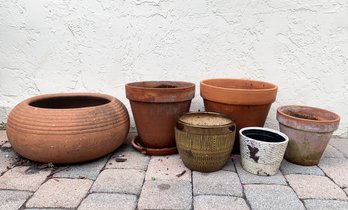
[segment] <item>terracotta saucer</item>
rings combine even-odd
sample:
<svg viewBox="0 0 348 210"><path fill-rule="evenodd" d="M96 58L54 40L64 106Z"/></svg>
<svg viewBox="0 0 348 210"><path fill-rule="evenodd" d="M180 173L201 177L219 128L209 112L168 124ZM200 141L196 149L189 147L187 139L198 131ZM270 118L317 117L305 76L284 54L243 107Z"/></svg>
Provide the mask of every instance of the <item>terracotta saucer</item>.
<svg viewBox="0 0 348 210"><path fill-rule="evenodd" d="M132 145L135 149L143 154L155 156L163 156L168 155L175 154L177 153L177 149L176 147L164 148L159 149L149 148L142 146L139 141L140 137L138 136L136 136L132 138L131 143Z"/></svg>

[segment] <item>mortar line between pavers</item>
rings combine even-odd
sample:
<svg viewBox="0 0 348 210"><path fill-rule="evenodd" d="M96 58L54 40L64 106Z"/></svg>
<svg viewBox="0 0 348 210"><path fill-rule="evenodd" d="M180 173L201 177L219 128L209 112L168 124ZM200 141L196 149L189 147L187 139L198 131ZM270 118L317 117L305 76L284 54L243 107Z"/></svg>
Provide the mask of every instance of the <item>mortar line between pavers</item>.
<svg viewBox="0 0 348 210"><path fill-rule="evenodd" d="M93 191L95 192L88 192L88 195L93 194L100 194L98 193L103 194L112 194L127 195L132 195L139 196L137 194L131 193L126 193L114 192L100 191L101 192L97 191Z"/></svg>
<svg viewBox="0 0 348 210"><path fill-rule="evenodd" d="M111 155L111 153L108 154L108 156L107 160L106 160L104 165L100 170L95 180L90 180L93 182L88 190L86 194L81 200L75 209L78 209L82 202L86 199L89 194L91 194L91 192L90 192L95 182L99 176L101 172L105 169L107 163L108 163L112 156L115 152L114 150Z"/></svg>
<svg viewBox="0 0 348 210"><path fill-rule="evenodd" d="M148 168L148 166L152 158L152 156L150 156L149 159L148 164L147 162L146 169L144 175L143 184L142 182L141 189L139 195L136 195L136 208L134 209L138 210L138 206L139 200L143 190L143 187L145 183L146 179L146 175Z"/></svg>
<svg viewBox="0 0 348 210"><path fill-rule="evenodd" d="M96 176L96 180L100 174L104 169L105 171L105 168L107 164L110 160L114 154L115 154L117 149L111 153L108 154L108 156L107 160L106 160L104 165L100 170L97 177ZM99 161L99 158L98 159Z"/></svg>
<svg viewBox="0 0 348 210"><path fill-rule="evenodd" d="M37 191L32 192L34 191L23 190L15 189L0 189L2 191L11 191L22 192L26 192L33 193Z"/></svg>
<svg viewBox="0 0 348 210"><path fill-rule="evenodd" d="M245 193L244 185L241 181L240 174L239 176L238 170L236 166L235 159L232 158L236 173L240 182L242 189L243 196L242 197L245 201L247 205L249 208L250 209L252 209L249 201L247 198L246 194Z"/></svg>
<svg viewBox="0 0 348 210"><path fill-rule="evenodd" d="M342 153L342 156L346 159L348 159L348 155L347 155L341 151L341 150L337 148L333 145L329 143L329 145L336 149L341 155ZM326 157L329 158L335 158L333 157Z"/></svg>
<svg viewBox="0 0 348 210"><path fill-rule="evenodd" d="M318 165L320 164L316 165L318 167L322 170L325 176L326 177L330 180L344 192L347 198L348 198L348 196L346 192L344 191L344 187L342 188L333 180L334 179L329 176L328 177L328 173L327 175L324 170ZM336 159L341 159L339 158L333 158Z"/></svg>
<svg viewBox="0 0 348 210"><path fill-rule="evenodd" d="M27 208L26 207L27 202L33 197L36 191L33 193L32 194L32 195L28 197L26 201L23 203L19 209L20 210ZM41 187L40 185L39 189Z"/></svg>
<svg viewBox="0 0 348 210"><path fill-rule="evenodd" d="M304 201L301 199L299 197L295 190L292 188L289 182L286 177L286 175L283 175L285 180L287 184L288 187L289 185L289 188L293 191L296 196L300 201L303 205L303 206L306 210L307 208L305 205ZM287 174L290 175L292 174Z"/></svg>
<svg viewBox="0 0 348 210"><path fill-rule="evenodd" d="M26 207L27 202L33 197L35 193L39 190L42 185L43 185L51 179L53 177L49 177L49 174L44 181L44 182L41 183L40 187L38 187L39 188L34 191L35 192L30 192L33 194L29 197L28 198L22 205L19 209L25 209Z"/></svg>

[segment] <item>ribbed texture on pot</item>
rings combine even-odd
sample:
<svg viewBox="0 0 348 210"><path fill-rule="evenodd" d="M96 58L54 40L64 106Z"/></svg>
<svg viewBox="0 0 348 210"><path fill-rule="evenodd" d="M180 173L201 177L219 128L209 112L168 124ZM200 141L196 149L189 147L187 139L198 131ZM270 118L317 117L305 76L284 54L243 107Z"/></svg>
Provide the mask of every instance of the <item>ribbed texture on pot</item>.
<svg viewBox="0 0 348 210"><path fill-rule="evenodd" d="M195 134L190 133L181 131L176 128L175 131L176 143L180 156L184 163L189 169L199 171L205 172L209 172L216 171L220 169L225 165L227 161L230 156L234 142L235 136L235 131L228 134L219 135Z"/></svg>
<svg viewBox="0 0 348 210"><path fill-rule="evenodd" d="M29 159L41 162L68 163L74 163L89 160L100 157L114 150L122 144L128 133L129 129L129 118L127 110L120 101L113 97L101 94L80 94L58 94L46 95L32 98L22 102L15 107L10 114L7 125L7 132L9 140L14 149L21 155ZM92 106L80 108L68 108L64 109L44 108L35 107L30 105L33 100L54 97L68 96L72 97L78 96L102 98L111 101L102 105Z"/></svg>

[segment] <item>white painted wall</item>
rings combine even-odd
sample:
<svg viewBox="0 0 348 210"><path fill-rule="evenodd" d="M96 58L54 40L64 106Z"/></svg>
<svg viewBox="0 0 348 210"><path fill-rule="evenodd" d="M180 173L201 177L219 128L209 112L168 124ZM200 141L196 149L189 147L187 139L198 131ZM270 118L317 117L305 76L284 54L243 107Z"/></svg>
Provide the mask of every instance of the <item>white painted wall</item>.
<svg viewBox="0 0 348 210"><path fill-rule="evenodd" d="M195 82L197 86L196 97L193 102L192 111L203 108L202 100L199 96L199 80L217 77L248 78L267 81L280 85L278 97L268 117L267 126L277 128L275 117L275 108L280 105L291 104L300 104L321 107L338 113L342 118L340 128L335 134L344 137L348 135L348 0L261 0L243 1L221 0L76 0L1 0L0 5L0 121L6 120L7 114L18 103L28 97L46 93L85 91L102 92L118 97L129 107L124 90L124 83L143 80L181 80Z"/></svg>

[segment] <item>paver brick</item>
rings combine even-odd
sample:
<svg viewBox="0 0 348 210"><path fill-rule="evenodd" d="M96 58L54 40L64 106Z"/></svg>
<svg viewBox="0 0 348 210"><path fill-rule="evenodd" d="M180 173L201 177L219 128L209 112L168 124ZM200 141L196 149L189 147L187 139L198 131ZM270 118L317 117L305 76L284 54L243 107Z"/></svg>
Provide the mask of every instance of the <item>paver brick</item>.
<svg viewBox="0 0 348 210"><path fill-rule="evenodd" d="M123 194L98 193L92 193L94 194L89 194L82 202L78 209L79 210L94 210L99 209L106 210L111 209L134 210L136 207L137 202L137 198L135 195Z"/></svg>
<svg viewBox="0 0 348 210"><path fill-rule="evenodd" d="M348 143L347 139L331 138L329 144L331 145L341 152L342 152L343 155L348 158Z"/></svg>
<svg viewBox="0 0 348 210"><path fill-rule="evenodd" d="M4 144L4 143L9 141L8 140L6 133L6 130L0 130L0 146Z"/></svg>
<svg viewBox="0 0 348 210"><path fill-rule="evenodd" d="M325 176L324 172L317 166L305 166L294 164L290 162L289 162L284 159L282 162L281 166L281 170L284 175L291 174L297 174L312 175Z"/></svg>
<svg viewBox="0 0 348 210"><path fill-rule="evenodd" d="M298 175L293 174L285 176L288 181L290 185L294 190L300 199L332 199L345 200L348 198L342 189L341 189L333 182L327 177L310 175Z"/></svg>
<svg viewBox="0 0 348 210"><path fill-rule="evenodd" d="M32 194L33 193L21 191L5 190L0 190L0 210L15 210L19 209Z"/></svg>
<svg viewBox="0 0 348 210"><path fill-rule="evenodd" d="M102 171L95 182L94 182L93 186L91 190L93 192L106 192L123 193L134 194L139 195L142 187L145 175L145 172L141 170L129 169L107 169Z"/></svg>
<svg viewBox="0 0 348 210"><path fill-rule="evenodd" d="M197 210L210 210L214 209L225 210L248 210L250 209L247 204L245 200L241 198L229 196L225 196L207 195L200 195L194 197L194 209Z"/></svg>
<svg viewBox="0 0 348 210"><path fill-rule="evenodd" d="M235 172L225 171L220 170L215 172L208 173L204 173L193 171L193 191L194 195L226 195L237 196L241 197L243 194L242 186L238 176Z"/></svg>
<svg viewBox="0 0 348 210"><path fill-rule="evenodd" d="M291 188L287 186L275 185L246 185L244 186L246 197L252 209L263 210L277 210L281 209L292 210L300 210L305 209L302 203L298 198Z"/></svg>
<svg viewBox="0 0 348 210"><path fill-rule="evenodd" d="M321 200L313 199L309 199L303 201L307 210L344 210L348 209L348 201L334 200Z"/></svg>
<svg viewBox="0 0 348 210"><path fill-rule="evenodd" d="M348 187L348 159L342 158L324 158L326 159L321 159L321 160L318 165L326 174L329 177L338 185L342 188Z"/></svg>
<svg viewBox="0 0 348 210"><path fill-rule="evenodd" d="M11 146L10 142L4 142L6 143L2 144L1 149L4 150L8 150L12 148L12 144Z"/></svg>
<svg viewBox="0 0 348 210"><path fill-rule="evenodd" d="M150 180L145 182L141 192L138 204L138 209L191 209L192 203L192 186L190 182L183 180L158 180L152 181Z"/></svg>
<svg viewBox="0 0 348 210"><path fill-rule="evenodd" d="M158 157L153 156L150 161L148 167L146 174L145 180L150 180L154 179L159 180L169 180L167 179L182 180L191 181L191 170L186 167L183 163L179 156L180 155L173 155L169 156L156 156Z"/></svg>
<svg viewBox="0 0 348 210"><path fill-rule="evenodd" d="M117 149L116 153L112 156L108 162L105 167L107 169L131 169L146 170L148 166L150 158L150 156L144 155L132 148L131 146L127 145L122 145L121 147ZM116 157L121 156L119 155L125 156L123 157L127 159L125 162L118 162L116 161Z"/></svg>
<svg viewBox="0 0 348 210"><path fill-rule="evenodd" d="M108 154L107 156L104 157L97 160L92 161L80 164L79 165L63 166L60 168L66 168L66 169L59 172L53 175L55 176L52 177L67 178L85 178L93 180L95 180L105 165L109 158Z"/></svg>
<svg viewBox="0 0 348 210"><path fill-rule="evenodd" d="M65 208L25 208L25 210L68 210Z"/></svg>
<svg viewBox="0 0 348 210"><path fill-rule="evenodd" d="M18 156L15 152L11 151L1 151L0 149L0 175L8 170L12 165L13 164L17 161Z"/></svg>
<svg viewBox="0 0 348 210"><path fill-rule="evenodd" d="M321 158L323 159L324 158L344 158L344 157L343 153L338 150L334 147L332 145L328 144Z"/></svg>
<svg viewBox="0 0 348 210"><path fill-rule="evenodd" d="M92 184L92 181L87 179L73 179L55 178L49 180L40 187L29 200L25 206L29 208L35 207L42 208L76 208L84 197L85 197Z"/></svg>
<svg viewBox="0 0 348 210"><path fill-rule="evenodd" d="M280 171L276 174L272 176L262 176L253 174L246 171L242 168L241 163L240 156L236 157L235 156L234 162L242 184L272 184L283 185L287 185L286 181L284 177Z"/></svg>
<svg viewBox="0 0 348 210"><path fill-rule="evenodd" d="M40 186L46 179L47 177L51 172L47 170L33 171L28 171L29 167L23 166L18 166L8 171L0 177L0 189L26 190L27 191L36 191Z"/></svg>
<svg viewBox="0 0 348 210"><path fill-rule="evenodd" d="M225 165L221 170L232 171L232 172L236 172L236 171L233 160L232 160L230 157Z"/></svg>

